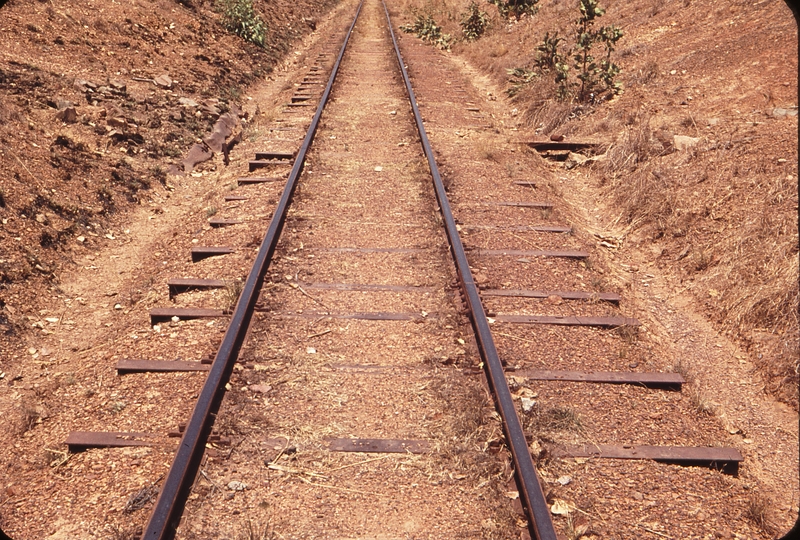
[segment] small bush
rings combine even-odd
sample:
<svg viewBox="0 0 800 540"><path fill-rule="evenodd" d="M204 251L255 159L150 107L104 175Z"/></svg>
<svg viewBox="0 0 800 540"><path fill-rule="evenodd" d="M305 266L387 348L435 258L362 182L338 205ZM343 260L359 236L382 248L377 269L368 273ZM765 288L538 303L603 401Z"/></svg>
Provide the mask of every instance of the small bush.
<svg viewBox="0 0 800 540"><path fill-rule="evenodd" d="M406 33L412 33L416 35L424 41L435 45L443 50L449 50L453 38L448 34L444 34L441 27L437 25L434 19L429 15L417 14L414 24L404 25L400 26L400 30Z"/></svg>
<svg viewBox="0 0 800 540"><path fill-rule="evenodd" d="M488 15L479 9L478 5L473 1L469 6L467 12L462 15L461 26L464 37L466 41L474 41L481 37L485 32L488 24Z"/></svg>
<svg viewBox="0 0 800 540"><path fill-rule="evenodd" d="M229 31L238 35L247 41L261 47L265 46L267 30L266 25L254 8L251 0L217 0L217 8L222 14L222 25Z"/></svg>
<svg viewBox="0 0 800 540"><path fill-rule="evenodd" d="M539 77L540 74L536 71L523 68L515 68L506 70L509 76L510 87L506 92L511 98L521 91L524 87L535 79Z"/></svg>
<svg viewBox="0 0 800 540"><path fill-rule="evenodd" d="M509 70L511 87L507 92L512 96L518 93L523 86L532 82L537 75L547 73L554 75L555 89L555 97L562 101L599 102L622 92L622 85L616 80L621 68L610 59L616 44L623 36L622 30L613 25L594 28L595 20L604 14L604 10L599 5L597 0L580 0L579 6L581 16L576 22L575 42L565 54L559 53L559 46L564 40L556 32L551 36L548 31L545 35L543 41L537 48L538 53L531 70L525 67ZM596 44L601 44L605 47L604 56L596 58L593 53L593 49Z"/></svg>
<svg viewBox="0 0 800 540"><path fill-rule="evenodd" d="M602 16L605 12L599 5L597 0L580 0L580 7L581 17L576 21L577 29L577 36L576 45L573 51L574 67L578 73L576 77L580 80L577 98L582 102L594 101L597 97L595 92L609 90L613 95L621 92L621 86L615 79L621 69L609 59L616 43L623 35L622 30L615 26L600 27L596 30L592 29L596 19ZM598 60L592 55L592 49L595 43L602 43L607 51L605 57Z"/></svg>
<svg viewBox="0 0 800 540"><path fill-rule="evenodd" d="M487 0L492 4L496 5L499 13L504 19L508 19L512 17L519 20L524 13L530 16L535 15L538 11L538 5L539 0Z"/></svg>

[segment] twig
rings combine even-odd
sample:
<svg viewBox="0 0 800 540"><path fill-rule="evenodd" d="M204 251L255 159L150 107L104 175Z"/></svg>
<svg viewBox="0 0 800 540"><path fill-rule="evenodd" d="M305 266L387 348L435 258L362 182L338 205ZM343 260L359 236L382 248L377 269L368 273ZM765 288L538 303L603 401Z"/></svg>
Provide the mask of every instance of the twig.
<svg viewBox="0 0 800 540"><path fill-rule="evenodd" d="M305 291L302 287L295 283L290 283L290 286L298 290L303 294L311 299L323 307L329 312L332 310L322 302L311 295Z"/></svg>
<svg viewBox="0 0 800 540"><path fill-rule="evenodd" d="M389 454L386 455L369 459L359 462L346 465L336 468L327 471L329 474L333 472L338 471L343 469L360 465L388 458L391 455Z"/></svg>
<svg viewBox="0 0 800 540"><path fill-rule="evenodd" d="M324 335L331 332L332 331L331 329L327 329L327 330L307 336L306 340L307 339L310 339Z"/></svg>
<svg viewBox="0 0 800 540"><path fill-rule="evenodd" d="M35 182L37 179L15 153L8 147L6 147L6 151L7 149L15 158L31 177Z"/></svg>
<svg viewBox="0 0 800 540"><path fill-rule="evenodd" d="M14 497L12 496L8 497L4 500L5 501L0 502L0 507L4 506L7 503L12 500L14 500ZM24 500L23 498L22 500Z"/></svg>
<svg viewBox="0 0 800 540"><path fill-rule="evenodd" d="M212 484L212 486L222 491L222 488L207 475L205 471L201 469L200 472L203 477L210 483Z"/></svg>
<svg viewBox="0 0 800 540"><path fill-rule="evenodd" d="M288 467L285 467L271 462L267 466L270 470L275 470L289 474L296 474L300 475L304 474L309 476L322 478L327 480L327 476L310 471Z"/></svg>
<svg viewBox="0 0 800 540"><path fill-rule="evenodd" d="M111 344L109 343L104 343L91 348L81 351L77 352L79 356L83 356L100 348L101 348L105 347Z"/></svg>
<svg viewBox="0 0 800 540"><path fill-rule="evenodd" d="M636 525L640 527L646 531L659 536L673 540L674 540L674 537L655 531L644 526L638 523Z"/></svg>

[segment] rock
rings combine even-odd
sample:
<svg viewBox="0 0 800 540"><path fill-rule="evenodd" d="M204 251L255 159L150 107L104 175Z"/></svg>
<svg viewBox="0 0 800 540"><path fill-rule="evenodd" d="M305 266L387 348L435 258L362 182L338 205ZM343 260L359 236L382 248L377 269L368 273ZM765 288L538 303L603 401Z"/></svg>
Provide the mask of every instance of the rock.
<svg viewBox="0 0 800 540"><path fill-rule="evenodd" d="M69 107L73 107L73 103L70 101L61 99L57 99L55 103L56 103L56 107L59 111L65 109Z"/></svg>
<svg viewBox="0 0 800 540"><path fill-rule="evenodd" d="M524 413L530 413L536 405L536 401L532 399L526 397L522 397L520 401L521 401L521 406Z"/></svg>
<svg viewBox="0 0 800 540"><path fill-rule="evenodd" d="M673 144L676 149L680 151L684 151L693 148L698 145L701 140L700 138L697 138L679 135L674 135L673 140Z"/></svg>
<svg viewBox="0 0 800 540"><path fill-rule="evenodd" d="M221 114L221 112L215 103L211 102L211 99L203 102L201 106L201 110L213 116L217 116Z"/></svg>
<svg viewBox="0 0 800 540"><path fill-rule="evenodd" d="M643 494L639 492L634 492L633 494L633 498L638 501L642 501L643 499Z"/></svg>
<svg viewBox="0 0 800 540"><path fill-rule="evenodd" d="M572 479L571 478L570 476L564 476L558 477L557 481L560 485L564 486L570 483Z"/></svg>
<svg viewBox="0 0 800 540"><path fill-rule="evenodd" d="M166 74L162 74L154 78L153 81L156 85L168 89L172 87L173 83L172 79Z"/></svg>
<svg viewBox="0 0 800 540"><path fill-rule="evenodd" d="M47 217L43 214L40 213L36 214L35 219L38 223L42 224L46 224L48 220L47 221Z"/></svg>
<svg viewBox="0 0 800 540"><path fill-rule="evenodd" d="M777 118L789 116L797 116L799 111L795 108L793 109L779 108L773 108L771 115Z"/></svg>
<svg viewBox="0 0 800 540"><path fill-rule="evenodd" d="M124 118L125 114L121 107L113 103L107 103L101 111L101 116L103 115L107 118L119 117Z"/></svg>
<svg viewBox="0 0 800 540"><path fill-rule="evenodd" d="M570 514L570 509L569 505L566 501L559 499L555 499L553 503L550 508L551 512L555 515L563 515L565 516Z"/></svg>
<svg viewBox="0 0 800 540"><path fill-rule="evenodd" d="M56 118L61 121L65 123L75 123L78 118L76 109L73 107L67 107L56 113Z"/></svg>
<svg viewBox="0 0 800 540"><path fill-rule="evenodd" d="M534 439L529 446L529 450L533 459L537 459L543 454L544 450L538 440Z"/></svg>
<svg viewBox="0 0 800 540"><path fill-rule="evenodd" d="M555 142L559 142L564 140L564 135L562 134L553 134L550 136L550 140Z"/></svg>
<svg viewBox="0 0 800 540"><path fill-rule="evenodd" d="M107 120L107 123L110 127L124 131L128 126L127 122L125 118L119 117L112 117Z"/></svg>
<svg viewBox="0 0 800 540"><path fill-rule="evenodd" d="M199 104L197 102L190 98L185 97L181 97L178 101L182 106L189 107L199 107Z"/></svg>
<svg viewBox="0 0 800 540"><path fill-rule="evenodd" d="M186 158L182 162L184 169L184 173L190 173L196 164L209 160L213 156L212 152L207 148L205 144L195 144L190 150Z"/></svg>
<svg viewBox="0 0 800 540"><path fill-rule="evenodd" d="M573 152L569 152L568 156L564 163L566 169L570 169L583 164L590 159L583 155Z"/></svg>
<svg viewBox="0 0 800 540"><path fill-rule="evenodd" d="M272 387L268 385L255 384L257 385L252 385L248 388L253 391L259 393L265 394L269 393L272 389Z"/></svg>
<svg viewBox="0 0 800 540"><path fill-rule="evenodd" d="M225 136L220 131L215 131L203 139L203 141L209 148L211 150L216 153L222 152L225 141Z"/></svg>
<svg viewBox="0 0 800 540"><path fill-rule="evenodd" d="M232 481L228 483L227 487L232 491L243 491L247 489L247 485L245 483L238 481Z"/></svg>
<svg viewBox="0 0 800 540"><path fill-rule="evenodd" d="M127 89L126 84L120 81L114 80L110 80L109 82L109 86L113 89L121 93L126 93Z"/></svg>
<svg viewBox="0 0 800 540"><path fill-rule="evenodd" d="M88 81L81 79L76 79L73 86L77 90L83 92L92 92L97 89L97 85Z"/></svg>
<svg viewBox="0 0 800 540"><path fill-rule="evenodd" d="M559 305L563 303L563 298L557 295L549 295L544 301L544 303L551 305Z"/></svg>

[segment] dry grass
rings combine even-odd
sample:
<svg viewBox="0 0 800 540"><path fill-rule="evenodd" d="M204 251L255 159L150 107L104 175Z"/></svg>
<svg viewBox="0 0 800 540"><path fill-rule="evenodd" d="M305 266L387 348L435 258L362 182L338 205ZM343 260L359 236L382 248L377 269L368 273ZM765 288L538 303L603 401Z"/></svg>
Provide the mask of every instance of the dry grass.
<svg viewBox="0 0 800 540"><path fill-rule="evenodd" d="M28 400L24 400L20 406L17 427L20 434L22 434L32 429L35 425L41 421L42 415L41 406Z"/></svg>
<svg viewBox="0 0 800 540"><path fill-rule="evenodd" d="M556 94L557 88L551 76L536 77L529 83L519 88L512 101L523 111L522 120L527 127L542 135L549 135L556 131L563 127L568 121L575 109L574 105L569 102L552 99ZM519 66L512 64L513 68Z"/></svg>
<svg viewBox="0 0 800 540"><path fill-rule="evenodd" d="M756 491L751 494L749 499L746 513L746 517L757 526L768 536L772 536L777 530L770 519L769 515L773 504L769 498Z"/></svg>
<svg viewBox="0 0 800 540"><path fill-rule="evenodd" d="M778 172L766 156L769 149L756 147L750 142L711 145L704 142L691 151L675 152L670 143L672 132L667 125L654 132L647 117L641 117L624 129L608 152L603 169L606 191L619 210L618 221L659 241L685 275L698 276L703 284L694 290L700 304L721 330L738 339L752 352L772 391L782 399L796 405L800 363L797 343L800 336L798 316L798 240L796 216L797 186L794 177ZM694 130L695 122L684 119L683 125L671 128L677 133ZM612 131L621 119L607 119Z"/></svg>
<svg viewBox="0 0 800 540"><path fill-rule="evenodd" d="M231 311L235 308L244 286L244 282L240 280L232 280L225 283L225 294L227 306L226 309Z"/></svg>
<svg viewBox="0 0 800 540"><path fill-rule="evenodd" d="M266 524L258 523L254 524L251 520L247 520L243 526L241 531L237 534L236 539L239 540L272 540L279 537L274 532L272 528L271 523L267 522Z"/></svg>
<svg viewBox="0 0 800 540"><path fill-rule="evenodd" d="M566 432L579 433L583 431L582 421L579 414L572 408L559 406L542 408L537 405L524 416L523 422L525 430L535 434L550 434L560 432Z"/></svg>

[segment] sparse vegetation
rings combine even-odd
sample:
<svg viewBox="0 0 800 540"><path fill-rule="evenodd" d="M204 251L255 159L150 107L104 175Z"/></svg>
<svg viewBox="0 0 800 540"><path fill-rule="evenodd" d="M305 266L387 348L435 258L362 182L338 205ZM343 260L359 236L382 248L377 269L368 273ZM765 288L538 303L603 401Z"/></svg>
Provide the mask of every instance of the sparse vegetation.
<svg viewBox="0 0 800 540"><path fill-rule="evenodd" d="M534 433L573 432L583 432L583 427L581 419L577 411L569 407L540 407L538 403L525 417L524 422L524 428Z"/></svg>
<svg viewBox="0 0 800 540"><path fill-rule="evenodd" d="M233 310L237 303L243 289L244 283L240 280L234 280L226 282L225 290L228 310Z"/></svg>
<svg viewBox="0 0 800 540"><path fill-rule="evenodd" d="M507 93L511 98L519 92L527 85L540 76L540 73L536 71L523 68L514 68L508 70L510 87L507 91Z"/></svg>
<svg viewBox="0 0 800 540"><path fill-rule="evenodd" d="M611 54L614 50L615 45L623 35L622 30L615 26L605 26L593 31L594 21L605 13L604 9L600 7L597 0L580 0L580 7L581 16L577 21L577 38L573 56L574 66L578 72L577 77L580 81L580 87L577 96L580 102L594 101L598 96L594 95L598 91L609 91L612 95L621 92L621 85L615 80L620 71L619 67L610 60ZM605 57L598 61L592 54L593 45L600 42L605 48Z"/></svg>
<svg viewBox="0 0 800 540"><path fill-rule="evenodd" d="M538 5L539 0L487 0L492 4L496 5L499 13L503 18L508 19L512 17L518 20L524 15L534 16L538 11Z"/></svg>
<svg viewBox="0 0 800 540"><path fill-rule="evenodd" d="M763 531L766 535L771 536L777 531L769 518L769 512L771 505L771 501L766 497L757 491L750 494L748 502L746 517Z"/></svg>
<svg viewBox="0 0 800 540"><path fill-rule="evenodd" d="M267 34L267 26L260 16L255 10L253 6L252 0L217 0L217 8L222 14L222 25L229 31L238 35L247 41L261 47L265 46Z"/></svg>
<svg viewBox="0 0 800 540"><path fill-rule="evenodd" d="M623 36L622 30L613 25L594 28L595 20L605 13L596 0L579 0L580 17L576 22L575 42L567 52L563 54L559 51L559 46L566 40L558 36L558 32L546 32L542 42L537 48L537 57L533 64L532 68L520 67L507 70L510 77L510 88L506 91L512 97L520 92L522 88L544 74L553 75L553 80L556 86L555 97L563 101L575 100L581 103L601 101L621 92L623 87L617 80L621 68L610 59L616 44ZM593 50L596 44L602 44L604 48L604 57L596 58Z"/></svg>
<svg viewBox="0 0 800 540"><path fill-rule="evenodd" d="M441 26L437 25L435 21L431 15L427 14L418 13L413 24L399 26L401 30L406 33L412 33L424 41L434 45L443 50L449 50L452 42L452 37L448 34L443 33Z"/></svg>
<svg viewBox="0 0 800 540"><path fill-rule="evenodd" d="M476 2L472 1L467 9L467 12L462 15L461 26L465 41L474 41L480 38L485 32L488 25L488 15L480 9Z"/></svg>
<svg viewBox="0 0 800 540"><path fill-rule="evenodd" d="M276 537L269 522L265 524L253 523L252 521L248 520L244 526L242 531L236 537L237 540L272 540Z"/></svg>

